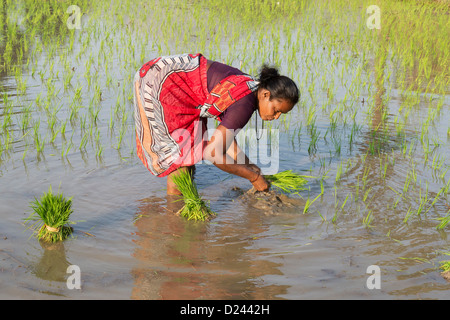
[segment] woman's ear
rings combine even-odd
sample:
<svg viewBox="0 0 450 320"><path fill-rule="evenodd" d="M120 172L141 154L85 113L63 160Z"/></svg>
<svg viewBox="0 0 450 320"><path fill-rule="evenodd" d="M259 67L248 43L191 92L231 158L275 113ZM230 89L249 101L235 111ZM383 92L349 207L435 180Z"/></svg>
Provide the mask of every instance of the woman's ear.
<svg viewBox="0 0 450 320"><path fill-rule="evenodd" d="M266 89L262 88L258 90L258 98L261 99L269 99L270 101L270 91L269 91Z"/></svg>

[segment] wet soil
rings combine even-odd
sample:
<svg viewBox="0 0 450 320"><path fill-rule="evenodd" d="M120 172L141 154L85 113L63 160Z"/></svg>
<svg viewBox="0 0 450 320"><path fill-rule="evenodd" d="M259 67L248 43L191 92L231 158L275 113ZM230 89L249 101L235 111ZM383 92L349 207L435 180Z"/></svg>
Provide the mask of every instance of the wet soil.
<svg viewBox="0 0 450 320"><path fill-rule="evenodd" d="M304 199L297 198L281 193L276 190L270 190L266 192L258 191L252 187L250 190L244 190L238 187L234 187L233 191L237 193L240 200L246 203L251 207L262 211L268 215L280 214L290 212L297 212L303 208L305 203Z"/></svg>

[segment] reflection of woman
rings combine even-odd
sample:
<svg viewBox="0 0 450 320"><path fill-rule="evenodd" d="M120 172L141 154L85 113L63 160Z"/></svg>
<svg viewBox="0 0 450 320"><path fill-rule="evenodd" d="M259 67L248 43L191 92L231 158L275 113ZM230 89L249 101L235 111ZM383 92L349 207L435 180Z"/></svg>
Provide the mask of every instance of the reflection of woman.
<svg viewBox="0 0 450 320"><path fill-rule="evenodd" d="M287 294L288 286L258 280L280 275L282 264L270 260L264 251L255 250L260 234L267 234L270 224L262 222L260 214L248 214L236 224L234 220L225 219L211 228L209 224L189 223L175 215L162 213L171 206L183 206L178 202L167 201L171 196L161 198L153 197L141 200L136 215L140 217L135 220L136 233L133 241L136 246L132 256L137 260L131 272L135 283L131 293L131 299L193 300L198 299L254 299L259 300L276 299L281 295Z"/></svg>
<svg viewBox="0 0 450 320"><path fill-rule="evenodd" d="M172 180L173 175L182 168L193 169L195 164L203 159L208 160L224 171L248 179L258 191L266 190L270 187L257 166L251 163L247 157L239 148L235 139L235 133L246 125L256 108L261 118L268 121L278 119L281 113L288 113L299 100L298 88L290 78L279 75L276 69L263 66L258 80L234 68L218 62L210 61L200 54L183 54L156 58L145 64L136 75L134 81L136 139L138 156L151 173L159 177L167 176L167 194L180 194ZM221 122L208 142L202 137L206 129L206 121L207 117L217 119Z"/></svg>

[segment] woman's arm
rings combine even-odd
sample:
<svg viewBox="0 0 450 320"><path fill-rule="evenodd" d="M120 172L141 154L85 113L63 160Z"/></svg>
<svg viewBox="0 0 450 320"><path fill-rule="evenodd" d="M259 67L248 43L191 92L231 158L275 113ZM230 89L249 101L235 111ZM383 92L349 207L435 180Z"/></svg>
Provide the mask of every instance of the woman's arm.
<svg viewBox="0 0 450 320"><path fill-rule="evenodd" d="M260 173L259 168L255 165L250 163L249 159L240 149L236 143L233 130L228 130L225 126L219 125L207 145L204 152L204 159L210 161L220 169L226 172L248 179L258 191L265 191L269 189L269 184Z"/></svg>
<svg viewBox="0 0 450 320"><path fill-rule="evenodd" d="M247 156L240 148L236 141L235 136L232 142L227 151L227 154L234 159L237 163L244 164L248 167L247 168L259 174L261 174L261 170L257 165L252 163Z"/></svg>
<svg viewBox="0 0 450 320"><path fill-rule="evenodd" d="M236 161L242 164L246 164L247 165L251 164L251 163L246 154L242 151L238 145L234 135L233 134L233 139L230 145L227 150L227 154L231 157Z"/></svg>

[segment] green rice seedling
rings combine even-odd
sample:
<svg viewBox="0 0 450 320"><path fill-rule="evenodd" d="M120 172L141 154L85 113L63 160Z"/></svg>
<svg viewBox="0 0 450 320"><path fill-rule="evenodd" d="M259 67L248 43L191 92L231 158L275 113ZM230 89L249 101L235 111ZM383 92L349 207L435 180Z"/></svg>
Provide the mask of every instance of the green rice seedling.
<svg viewBox="0 0 450 320"><path fill-rule="evenodd" d="M445 188L446 187L444 187L439 190L434 198L434 199L429 206L425 213L425 214L428 213L429 209L430 211L431 209L436 203L440 198L441 194L444 192ZM431 199L430 200L431 202Z"/></svg>
<svg viewBox="0 0 450 320"><path fill-rule="evenodd" d="M44 149L45 143L45 142L42 138L41 140L41 136L39 132L40 120L35 123L33 128L34 132L34 136L35 148L38 154L42 153Z"/></svg>
<svg viewBox="0 0 450 320"><path fill-rule="evenodd" d="M12 117L11 117L13 112L12 107L13 106L6 106L2 115L3 119L2 128L2 130L6 132L13 122Z"/></svg>
<svg viewBox="0 0 450 320"><path fill-rule="evenodd" d="M68 225L74 223L68 220L73 211L72 208L72 198L67 199L61 194L54 195L50 186L48 192L43 194L39 200L37 198L29 205L33 210L32 214L24 220L28 223L33 222L30 228L34 229L34 233L36 234L38 239L47 242L52 242L63 241L72 233L73 228Z"/></svg>
<svg viewBox="0 0 450 320"><path fill-rule="evenodd" d="M386 153L385 158L385 160L384 165L381 157L380 158L380 168L379 166L380 171L380 175L382 179L386 179L386 173L388 165L388 157Z"/></svg>
<svg viewBox="0 0 450 320"><path fill-rule="evenodd" d="M338 141L336 138L332 138L333 143L335 147L335 154L338 156L340 156L341 152L341 140Z"/></svg>
<svg viewBox="0 0 450 320"><path fill-rule="evenodd" d="M410 183L411 183L411 178L409 173L408 171L405 182L403 189L403 193L406 193L408 191Z"/></svg>
<svg viewBox="0 0 450 320"><path fill-rule="evenodd" d="M419 207L417 212L417 216L420 216L423 211L424 211L425 207L429 202L430 201L428 198L428 183L426 183L426 189L424 194L422 197L422 190L423 189L419 188Z"/></svg>
<svg viewBox="0 0 450 320"><path fill-rule="evenodd" d="M308 198L305 204L305 206L303 211L304 215L309 209L312 204L320 197L324 194L324 191L323 180L320 181L321 185L321 190L320 194L316 196L317 197L312 200L311 200Z"/></svg>
<svg viewBox="0 0 450 320"><path fill-rule="evenodd" d="M409 207L407 212L403 220L403 223L407 223L413 212L411 209L411 207Z"/></svg>
<svg viewBox="0 0 450 320"><path fill-rule="evenodd" d="M310 176L301 175L290 170L286 170L273 175L264 175L265 179L269 181L271 185L276 187L285 192L293 194L297 194L301 191L309 189L306 186L307 182L307 178L315 178Z"/></svg>
<svg viewBox="0 0 450 320"><path fill-rule="evenodd" d="M80 142L79 150L82 151L80 150L85 150L86 148L86 146L88 142L88 137L87 133L84 133Z"/></svg>
<svg viewBox="0 0 450 320"><path fill-rule="evenodd" d="M23 133L29 127L31 118L31 111L32 105L30 104L26 107L24 107L22 114L21 120L20 127Z"/></svg>
<svg viewBox="0 0 450 320"><path fill-rule="evenodd" d="M4 151L8 151L11 146L12 141L13 143L13 138L9 131L5 131L7 132L2 134L4 136L3 141L0 141L0 145L2 145L3 152ZM0 154L1 156L1 151Z"/></svg>
<svg viewBox="0 0 450 320"><path fill-rule="evenodd" d="M101 159L102 157L103 151L103 147L101 145L97 145L96 155L97 159Z"/></svg>
<svg viewBox="0 0 450 320"><path fill-rule="evenodd" d="M442 188L443 190L443 194L446 195L447 195L450 189L450 179L449 179L446 185Z"/></svg>
<svg viewBox="0 0 450 320"><path fill-rule="evenodd" d="M60 130L59 129L55 131L52 131L51 137L49 141L49 142L53 144L56 139L57 136Z"/></svg>
<svg viewBox="0 0 450 320"><path fill-rule="evenodd" d="M197 187L190 172L187 170L179 170L179 173L172 178L174 182L182 194L182 201L184 201L184 206L176 213L181 216L187 218L187 220L206 221L210 220L214 216L216 215L210 208L208 204L201 198L198 192Z"/></svg>
<svg viewBox="0 0 450 320"><path fill-rule="evenodd" d="M338 165L335 179L336 184L337 183L340 181L340 180L342 176L343 172L342 166L342 162Z"/></svg>
<svg viewBox="0 0 450 320"><path fill-rule="evenodd" d="M351 195L351 193L347 194L347 195L344 201L341 206L341 210L343 210L345 205L347 201Z"/></svg>
<svg viewBox="0 0 450 320"><path fill-rule="evenodd" d="M67 144L66 146L64 142L61 148L61 158L66 157L67 157L67 155L70 150L73 146L72 140L71 142L70 140Z"/></svg>
<svg viewBox="0 0 450 320"><path fill-rule="evenodd" d="M437 230L441 230L445 228L448 224L450 221L450 210L449 210L446 216L438 219L440 222L436 227Z"/></svg>
<svg viewBox="0 0 450 320"><path fill-rule="evenodd" d="M372 187L370 187L364 194L363 198L363 202L366 202L367 199L369 194L372 189Z"/></svg>
<svg viewBox="0 0 450 320"><path fill-rule="evenodd" d="M111 108L110 113L110 118L109 123L108 125L111 132L111 134L114 128L115 123L114 118L113 110Z"/></svg>
<svg viewBox="0 0 450 320"><path fill-rule="evenodd" d="M369 210L368 214L363 218L363 223L366 228L370 228L374 226L371 225L372 220L373 222L373 217L372 210Z"/></svg>
<svg viewBox="0 0 450 320"><path fill-rule="evenodd" d="M450 169L448 168L442 172L441 173L439 177L441 180L444 180L444 176L445 178L447 171Z"/></svg>
<svg viewBox="0 0 450 320"><path fill-rule="evenodd" d="M320 133L317 132L317 128L313 124L309 130L311 135L311 139L310 143L308 147L308 154L315 153L317 150L317 142L319 138L320 134Z"/></svg>
<svg viewBox="0 0 450 320"><path fill-rule="evenodd" d="M335 184L335 212L332 219L332 223L336 223L338 216L338 214L344 210L344 207L346 203L351 195L351 193L347 194L346 198L345 199L339 209L338 206L337 192L337 187Z"/></svg>
<svg viewBox="0 0 450 320"><path fill-rule="evenodd" d="M369 143L369 150L371 155L375 155L375 140L373 139L371 139Z"/></svg>
<svg viewBox="0 0 450 320"><path fill-rule="evenodd" d="M116 149L119 150L121 148L122 142L126 129L126 127L122 126L119 132L119 134L117 138L117 140Z"/></svg>
<svg viewBox="0 0 450 320"><path fill-rule="evenodd" d="M67 121L67 118L63 124L62 122L60 129L61 136L64 140L65 138L65 133L68 119Z"/></svg>

